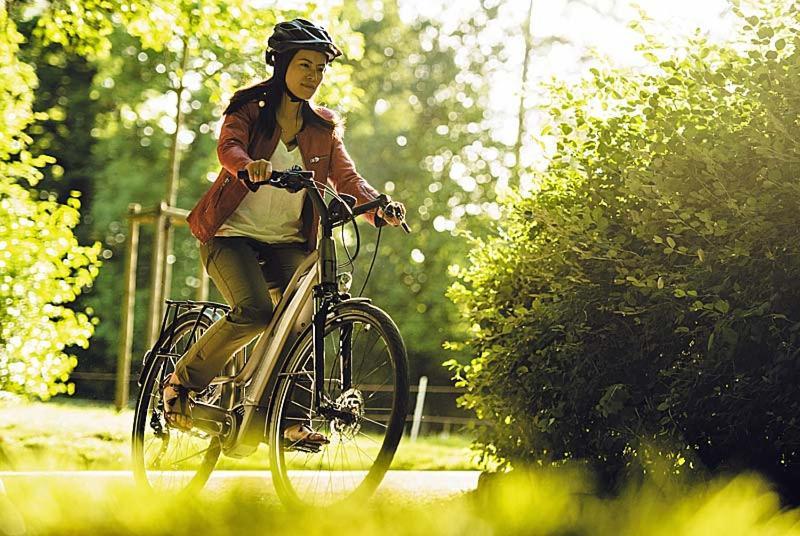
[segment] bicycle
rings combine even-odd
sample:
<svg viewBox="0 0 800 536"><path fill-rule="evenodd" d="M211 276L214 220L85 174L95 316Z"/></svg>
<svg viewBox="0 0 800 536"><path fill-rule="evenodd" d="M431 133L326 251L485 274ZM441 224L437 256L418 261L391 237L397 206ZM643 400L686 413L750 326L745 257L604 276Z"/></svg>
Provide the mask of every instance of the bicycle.
<svg viewBox="0 0 800 536"><path fill-rule="evenodd" d="M165 421L161 387L182 355L218 317L230 310L226 304L168 300L157 342L144 358L131 438L135 480L149 490L182 493L198 491L206 483L221 454L238 459L254 454L262 442L268 444L270 472L275 489L282 502L291 507L329 505L370 497L382 480L391 463L403 433L409 397L406 348L398 329L390 316L363 297L350 297L348 272L338 273L333 230L351 221L358 237L356 216L389 204L386 195L356 207L354 197L338 194L312 178L314 173L295 167L288 171L274 172L268 181L252 182L245 171L238 174L253 191L266 184L296 192L304 188L320 215L320 245L298 268L277 303L271 321L253 342L237 354L204 391L196 394L193 409L193 427L189 432L174 428ZM282 434L288 423L307 423L330 438L329 444L288 441ZM334 196L328 205L323 197L326 191Z"/></svg>

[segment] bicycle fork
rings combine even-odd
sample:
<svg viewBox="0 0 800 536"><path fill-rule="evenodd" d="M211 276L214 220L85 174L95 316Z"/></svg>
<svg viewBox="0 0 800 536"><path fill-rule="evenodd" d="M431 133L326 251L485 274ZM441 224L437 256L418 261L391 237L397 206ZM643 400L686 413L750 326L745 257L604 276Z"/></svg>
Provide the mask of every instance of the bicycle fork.
<svg viewBox="0 0 800 536"><path fill-rule="evenodd" d="M324 284L315 289L315 314L312 322L313 336L314 368L313 386L314 400L313 406L315 413L330 419L336 418L348 423L353 422L356 417L351 411L343 410L326 394L324 389L325 371L325 324L332 307L331 294L331 289L326 289ZM352 387L352 325L334 326L334 329L339 329L339 346L338 350L339 366L339 377L334 379L339 381L342 394Z"/></svg>

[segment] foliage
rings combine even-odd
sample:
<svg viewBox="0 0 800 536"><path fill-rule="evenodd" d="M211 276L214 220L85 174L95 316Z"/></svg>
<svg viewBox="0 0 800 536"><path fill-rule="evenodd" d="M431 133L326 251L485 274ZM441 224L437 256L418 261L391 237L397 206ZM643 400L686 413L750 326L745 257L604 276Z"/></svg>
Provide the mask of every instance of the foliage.
<svg viewBox="0 0 800 536"><path fill-rule="evenodd" d="M800 150L797 136L800 113L800 32L797 3L775 2L757 12L742 13L739 42L716 46L697 36L673 51L648 38L642 49L650 65L643 73L596 69L581 85L551 87L550 123L537 139L555 150L536 192L508 203L507 216L495 237L474 243L470 264L449 292L473 327L473 361L463 368L451 363L459 383L468 389L460 402L492 425L480 437L484 455L496 455L507 462L586 460L612 481L626 468L647 470L653 444L665 447L675 472L703 464L711 469L753 467L792 487L800 475L799 381L800 267L797 227Z"/></svg>
<svg viewBox="0 0 800 536"><path fill-rule="evenodd" d="M35 66L42 82L33 109L48 112L48 119L27 130L34 139L32 148L58 157L57 164L47 169L39 188L47 195L66 200L72 190L81 190L85 220L77 234L102 243L103 268L94 286L78 299L80 304L94 310L99 322L91 347L79 352L79 371L114 370L117 349L124 249L127 232L125 217L128 205L135 201L147 209L165 198L170 149L176 132L177 92L182 94L182 123L177 134L181 164L178 206L189 209L209 185L207 178L218 171L214 137L222 111L233 91L265 77L262 53L267 33L278 19L311 15L311 6L298 11L289 3L274 9L255 9L246 1L117 2L107 0L84 4L75 13L76 20L65 21L73 2L17 2L14 9L27 42L21 53ZM197 244L184 226L176 230L171 297L194 298L199 281ZM149 228L144 227L140 244L134 354L145 352L148 290L152 235ZM336 2L317 2L314 17L336 27L344 50L356 59L361 52L361 36L346 27L339 28ZM338 63L330 72L337 86L327 93L341 101L354 100L349 67ZM84 395L108 397L114 384L94 382L77 386Z"/></svg>
<svg viewBox="0 0 800 536"><path fill-rule="evenodd" d="M35 185L41 177L40 168L54 160L43 155L35 156L27 149L32 139L23 132L28 125L41 118L32 112L32 90L37 85L33 68L16 58L22 38L4 8L0 8L0 55L2 71L0 78L0 108L3 112L0 135L0 300L3 304L0 318L0 390L46 399L58 393L71 392L73 386L66 383L69 374L76 364L75 358L66 352L66 347L76 344L85 347L94 329L87 313L77 312L67 306L85 287L90 285L98 270L98 246L80 246L72 231L78 221L79 193L73 192L66 204L59 204L53 198L37 199L22 184Z"/></svg>
<svg viewBox="0 0 800 536"><path fill-rule="evenodd" d="M274 20L294 16L312 17L327 25L346 53L327 74L318 100L341 111L349 121L345 139L361 173L376 186L407 203L414 234L406 236L397 230L383 231L379 259L368 290L394 316L409 339L414 376L427 373L436 384L446 381L446 371L440 367L443 340L460 340L462 331L455 306L444 298L450 264L465 262L465 247L454 238L456 225L477 231L484 224L474 215L492 207L494 170L503 150L491 140L483 113L488 89L476 75L492 48L456 65L455 59L463 41L478 33L495 12L484 9L449 36L433 21L402 22L395 2L365 7L352 4L318 3L314 11L246 10L246 2L155 2L146 10L137 2L124 9L113 1L108 9L113 31L104 34L106 53L80 57L73 43L47 45L39 28L50 28L66 3L55 2L45 11L19 9L26 37L25 57L36 64L41 83L34 109L50 112L51 118L34 133L36 148L58 157L57 173L46 172L40 188L64 199L72 189L81 190L85 219L78 236L102 242L104 266L94 286L80 300L101 319L89 349L79 352L79 371L112 371L115 362L128 203L137 202L148 208L164 197L176 111L176 87L183 80L183 124L179 134L182 166L178 206L190 209L216 174L215 134L222 110L232 91L263 77L262 47ZM195 298L199 263L196 242L183 227L176 234L171 297ZM145 352L151 233L143 228L140 247L134 356ZM376 237L368 225L362 225L363 248L353 284L360 289ZM108 397L113 384L78 382L82 395ZM208 8L216 13L213 21L196 15ZM188 64L183 68L183 37L187 36ZM76 141L87 150L75 152ZM141 14L156 13L152 21Z"/></svg>
<svg viewBox="0 0 800 536"><path fill-rule="evenodd" d="M441 498L441 490L399 489L386 484L375 500L327 508L322 516L319 508L292 511L281 507L265 490L263 479L224 478L213 482L215 491L198 495L172 494L167 501L163 496L141 493L128 483L112 479L61 476L44 480L22 476L8 477L8 497L1 496L6 527L25 526L31 535L109 533L194 535L200 533L227 535L255 533L330 535L370 535L390 532L399 536L423 534L452 535L530 534L621 535L727 534L798 535L799 511L781 508L778 497L762 479L749 475L715 481L707 485L671 485L657 480L630 486L619 496L605 497L595 495L590 476L575 470L546 471L539 469L492 482L477 493ZM75 508L75 494L81 496L81 507Z"/></svg>
<svg viewBox="0 0 800 536"><path fill-rule="evenodd" d="M407 23L400 18L397 3L393 1L376 8L345 13L365 40L365 54L355 64L353 80L364 96L348 116L347 145L360 171L374 186L406 204L412 233L407 235L397 229L383 230L377 260L365 293L389 311L401 329L408 346L412 379L425 374L435 383L447 382L446 371L440 365L444 358L443 342L463 340L464 329L454 305L443 296L452 279L448 267L466 262L466 249L456 234L466 229L479 235L495 202L496 167L505 148L492 139L484 117L489 88L479 74L486 61L498 51L487 45L459 63L455 60L496 14L496 8L479 8L456 30L447 30L442 22L419 18ZM354 275L354 288L360 291L374 248L375 232L362 225L362 250Z"/></svg>

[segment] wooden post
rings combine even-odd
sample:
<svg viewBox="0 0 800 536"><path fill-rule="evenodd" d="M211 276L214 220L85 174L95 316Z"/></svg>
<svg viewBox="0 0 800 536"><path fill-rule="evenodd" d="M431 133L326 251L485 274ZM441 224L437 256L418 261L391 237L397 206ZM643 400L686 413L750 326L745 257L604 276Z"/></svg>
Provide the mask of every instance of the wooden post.
<svg viewBox="0 0 800 536"><path fill-rule="evenodd" d="M139 226L138 216L141 211L141 205L133 203L128 206L128 233L126 247L123 299L121 305L120 337L119 341L116 376L115 405L117 411L123 410L127 405L129 392L130 369L135 309L136 275L138 260Z"/></svg>
<svg viewBox="0 0 800 536"><path fill-rule="evenodd" d="M163 274L161 284L161 291L162 301L170 298L172 278L174 260L170 263L170 257L172 256L174 240L174 226L171 215L164 218L164 236L162 257L163 267ZM160 320L161 315L158 316Z"/></svg>
<svg viewBox="0 0 800 536"><path fill-rule="evenodd" d="M452 422L448 421L443 424L443 426L442 431L440 437L444 439L445 439L450 437L451 429L451 423Z"/></svg>
<svg viewBox="0 0 800 536"><path fill-rule="evenodd" d="M179 185L181 161L180 134L184 118L183 107L184 92L183 77L187 70L189 58L188 37L182 39L181 66L177 74L178 82L175 90L177 98L175 116L175 132L173 133L169 159L169 172L164 203L170 210L176 206ZM173 251L174 235L174 226L170 216L164 219L162 223L163 229L163 237L160 243L162 250L160 256L162 264L162 270L160 284L161 301L170 296L173 268L170 259Z"/></svg>
<svg viewBox="0 0 800 536"><path fill-rule="evenodd" d="M418 391L410 437L411 441L415 441L419 433L423 412L424 403L428 380L427 376L420 376Z"/></svg>
<svg viewBox="0 0 800 536"><path fill-rule="evenodd" d="M148 323L148 330L147 347L152 347L156 340L160 327L163 305L164 253L164 247L167 216L165 214L166 203L162 202L157 209L154 229L155 233L152 250L150 288L150 297Z"/></svg>

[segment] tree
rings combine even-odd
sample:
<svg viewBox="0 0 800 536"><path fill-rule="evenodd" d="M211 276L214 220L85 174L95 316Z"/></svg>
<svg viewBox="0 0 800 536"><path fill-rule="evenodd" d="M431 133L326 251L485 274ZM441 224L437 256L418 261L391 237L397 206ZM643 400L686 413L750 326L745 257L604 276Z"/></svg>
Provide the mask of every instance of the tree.
<svg viewBox="0 0 800 536"><path fill-rule="evenodd" d="M363 94L357 107L348 115L347 145L363 175L379 189L406 203L412 234L406 235L398 230L383 230L381 236L380 252L370 279L368 294L391 313L402 330L409 349L412 377L427 375L437 382L447 382L447 372L440 366L447 353L442 343L461 340L464 329L452 304L445 299L444 291L452 280L447 268L466 261L464 243L456 237L458 232L482 233L495 207L495 181L508 170L502 160L508 148L494 141L487 126L486 109L488 86L480 75L482 66L497 50L490 47L457 61L461 50L475 50L474 40L496 12L491 9L478 11L446 34L441 23L421 18L407 24L400 19L396 2L385 2L379 10L346 14L364 36L365 52L353 72L353 81ZM362 226L362 255L355 274L354 291L359 292L374 250L375 231Z"/></svg>
<svg viewBox="0 0 800 536"><path fill-rule="evenodd" d="M66 351L72 345L86 346L94 326L86 313L73 311L68 305L85 287L90 286L98 270L98 245L80 246L72 231L78 222L79 192L73 192L64 205L52 198L36 199L24 185L33 186L42 178L40 168L54 160L43 155L35 156L28 149L32 140L23 130L41 117L33 113L32 104L36 78L33 68L18 59L17 54L22 38L4 7L0 7L0 53L4 73L0 80L0 107L3 111L0 135L0 299L4 305L0 315L0 390L47 399L56 394L72 391L67 377L76 364L76 359Z"/></svg>
<svg viewBox="0 0 800 536"><path fill-rule="evenodd" d="M87 224L82 231L87 238L101 242L104 266L95 285L81 298L81 304L92 309L100 320L91 347L78 353L81 371L113 371L118 340L119 303L122 292L122 260L127 230L125 216L129 202L137 202L148 208L169 197L167 182L171 170L178 169L180 179L175 204L188 209L209 185L207 178L217 170L215 131L228 97L234 90L266 77L262 58L267 34L278 19L312 15L309 9L298 11L287 8L260 10L249 8L247 2L191 1L82 4L82 17L88 10L105 15L97 21L93 52L76 45L71 24L52 24L68 11L69 3L53 2L38 12L35 4L17 6L29 40L25 50L28 59L43 58L39 66L45 86L35 105L42 110L57 109L35 134L42 151L46 141L58 156L58 176L49 173L42 187L63 198L81 182ZM171 298L194 298L199 264L196 244L185 227L176 229ZM339 23L335 4L318 4L313 16L335 30L349 56L359 57L360 37ZM135 353L145 352L148 288L140 283L137 293ZM338 64L330 75L336 82L329 90L346 101L351 89L349 67ZM148 228L144 230L140 248L139 281L149 281L152 239ZM94 383L81 385L81 394L108 397L111 386ZM75 151L74 126L80 121L86 151ZM84 70L94 74L86 78Z"/></svg>

